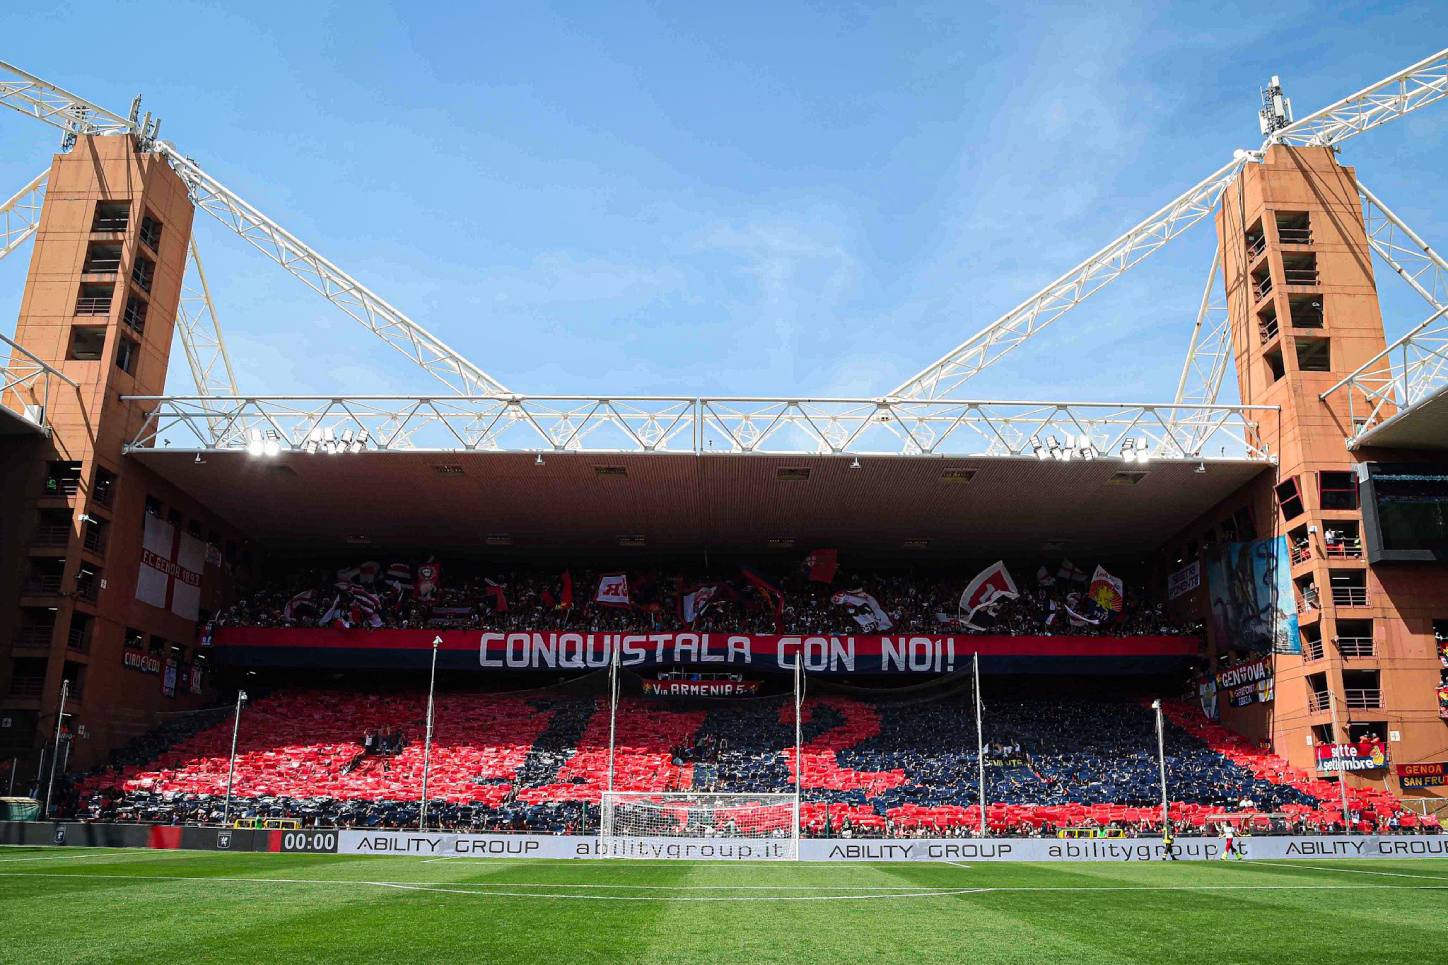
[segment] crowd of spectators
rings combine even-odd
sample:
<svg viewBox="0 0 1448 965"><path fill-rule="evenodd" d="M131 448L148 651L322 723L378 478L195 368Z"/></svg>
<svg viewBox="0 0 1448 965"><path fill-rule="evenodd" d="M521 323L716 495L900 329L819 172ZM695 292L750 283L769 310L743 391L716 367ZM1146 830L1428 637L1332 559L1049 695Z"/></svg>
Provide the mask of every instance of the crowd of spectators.
<svg viewBox="0 0 1448 965"><path fill-rule="evenodd" d="M813 581L802 570L770 575L782 598L777 612L737 571L721 576L644 571L628 573L629 606L605 605L594 600L601 573L583 570L560 572L516 569L471 571L452 563L442 566L437 588L421 595L410 580L388 580L390 568L321 568L302 571L255 589L216 615L214 626L274 627L332 625L404 629L585 630L608 632L649 632L689 628L707 632L856 634L874 631L869 611L832 602L839 590L862 591L877 600L894 633L991 633L1015 635L1069 635L1201 634L1201 624L1171 619L1157 596L1137 583L1127 583L1121 613L1105 613L1090 603L1085 575L1057 577L1056 565L1016 573L1019 599L1004 598L969 621L960 611L960 596L977 569L967 565L954 572L913 573L839 570L831 584ZM683 598L701 587L717 588L690 625L685 622ZM399 573L414 569L401 563Z"/></svg>
<svg viewBox="0 0 1448 965"><path fill-rule="evenodd" d="M802 824L807 835L857 837L970 837L979 835L979 778L973 698L958 694L906 700L821 696L807 703L802 729ZM1052 836L1061 830L1104 835L1159 832L1160 790L1154 712L1138 702L1053 698L991 700L985 714L985 793L992 835ZM432 827L475 832L595 833L607 754L608 705L597 697L561 694L525 700L538 717L530 724L517 718L518 698L480 694L452 694L449 708L471 709L489 728L465 734L441 715L434 749L480 765L452 773L428 808ZM792 697L702 702L627 698L621 708L617 765L627 790L640 780L651 790L756 793L793 789L795 760ZM1174 817L1183 833L1204 834L1225 819L1252 833L1336 833L1350 824L1357 830L1438 832L1437 822L1421 823L1381 798L1355 797L1345 818L1333 790L1266 754L1243 758L1169 722L1166 737L1167 780ZM264 746L251 748L247 769L253 786L272 785L278 793L239 793L233 800L232 818L291 818L309 827L414 828L419 818L417 760L397 760L386 784L330 779L330 796L309 796L317 777L293 778L302 759L317 767L367 754L365 733L334 753L327 739L308 747L305 721L286 731L284 722ZM217 747L209 758L164 751L152 764L96 775L82 781L73 812L87 820L217 824L222 816L228 723L220 720L213 740L201 733L186 747ZM320 694L304 698L307 705L346 707L346 701ZM409 694L403 718L411 721L415 696ZM1191 728L1216 728L1211 723L1182 720Z"/></svg>

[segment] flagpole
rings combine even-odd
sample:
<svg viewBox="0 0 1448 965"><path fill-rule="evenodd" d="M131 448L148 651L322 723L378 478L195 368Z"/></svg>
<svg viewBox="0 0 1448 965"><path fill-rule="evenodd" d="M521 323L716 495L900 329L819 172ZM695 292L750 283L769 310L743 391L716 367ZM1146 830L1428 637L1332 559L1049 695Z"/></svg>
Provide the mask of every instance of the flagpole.
<svg viewBox="0 0 1448 965"><path fill-rule="evenodd" d="M609 677L610 711L607 789L610 794L614 791L615 773L615 756L616 718L618 699L619 677L619 664L620 648L616 639L611 656Z"/></svg>
<svg viewBox="0 0 1448 965"><path fill-rule="evenodd" d="M796 792L793 813L794 823L792 837L798 840L800 830L799 826L802 795L802 777L803 769L802 744L803 659L802 648L796 652L795 682L795 739L796 761Z"/></svg>
<svg viewBox="0 0 1448 965"><path fill-rule="evenodd" d="M978 770L978 795L981 837L987 836L987 809L985 789L985 762L983 746L982 713L978 651L973 656L974 688L977 732Z"/></svg>
<svg viewBox="0 0 1448 965"><path fill-rule="evenodd" d="M434 699L437 656L442 639L439 635L434 638L432 649L431 667L425 733L425 747L420 807L419 830L424 832L426 828L430 758L434 721Z"/></svg>

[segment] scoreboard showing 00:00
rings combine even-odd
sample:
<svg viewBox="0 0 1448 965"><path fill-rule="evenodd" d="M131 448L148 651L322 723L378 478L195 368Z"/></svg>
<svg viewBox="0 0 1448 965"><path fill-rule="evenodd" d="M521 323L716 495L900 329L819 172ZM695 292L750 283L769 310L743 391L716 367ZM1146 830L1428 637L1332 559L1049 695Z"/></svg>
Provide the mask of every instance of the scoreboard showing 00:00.
<svg viewBox="0 0 1448 965"><path fill-rule="evenodd" d="M281 832L281 848L282 852L336 853L338 837L336 830L289 830Z"/></svg>

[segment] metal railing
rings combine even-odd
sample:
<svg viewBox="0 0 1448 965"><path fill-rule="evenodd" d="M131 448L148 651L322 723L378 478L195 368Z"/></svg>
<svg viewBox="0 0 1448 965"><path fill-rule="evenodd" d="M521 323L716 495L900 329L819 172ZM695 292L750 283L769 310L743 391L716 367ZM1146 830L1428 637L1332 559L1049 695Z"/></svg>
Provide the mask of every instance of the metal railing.
<svg viewBox="0 0 1448 965"><path fill-rule="evenodd" d="M70 527L66 525L42 525L36 527L32 534L31 545L44 547L65 546L68 542L70 534Z"/></svg>
<svg viewBox="0 0 1448 965"><path fill-rule="evenodd" d="M1289 550L1291 564L1296 565L1310 560L1313 556L1310 543L1303 541L1303 542L1291 544Z"/></svg>
<svg viewBox="0 0 1448 965"><path fill-rule="evenodd" d="M1357 559L1362 557L1363 553L1361 538L1352 538L1324 542L1324 556L1331 559Z"/></svg>
<svg viewBox="0 0 1448 965"><path fill-rule="evenodd" d="M15 646L30 647L49 647L54 631L54 625L44 625L28 624L17 628L13 641Z"/></svg>
<svg viewBox="0 0 1448 965"><path fill-rule="evenodd" d="M1302 651L1303 659L1307 661L1315 661L1324 658L1324 647L1321 639L1311 640L1304 637L1302 641Z"/></svg>
<svg viewBox="0 0 1448 965"><path fill-rule="evenodd" d="M88 653L90 646L90 630L88 625L83 627L77 626L72 626L67 633L67 648L80 653Z"/></svg>
<svg viewBox="0 0 1448 965"><path fill-rule="evenodd" d="M1309 712L1321 712L1331 710L1331 696L1329 692L1323 691L1321 692L1310 692L1308 699L1308 708Z"/></svg>
<svg viewBox="0 0 1448 965"><path fill-rule="evenodd" d="M83 545L85 549L93 554L100 555L104 553L107 546L107 534L105 530L92 525L85 530Z"/></svg>
<svg viewBox="0 0 1448 965"><path fill-rule="evenodd" d="M108 315L113 297L83 296L77 299L75 312L76 316L101 316Z"/></svg>
<svg viewBox="0 0 1448 965"><path fill-rule="evenodd" d="M1301 591L1297 603L1297 612L1300 614L1319 611L1320 607L1320 601L1318 592L1315 587Z"/></svg>
<svg viewBox="0 0 1448 965"><path fill-rule="evenodd" d="M1269 342L1279 334L1279 322L1274 318L1269 321L1259 321L1259 330L1262 343Z"/></svg>
<svg viewBox="0 0 1448 965"><path fill-rule="evenodd" d="M1345 636L1335 637L1335 644L1341 656L1347 658L1373 657L1375 653L1375 643L1373 637Z"/></svg>
<svg viewBox="0 0 1448 965"><path fill-rule="evenodd" d="M1266 242L1265 235L1258 235L1255 239L1250 237L1247 240L1246 252L1249 260L1254 260L1266 250Z"/></svg>
<svg viewBox="0 0 1448 965"><path fill-rule="evenodd" d="M9 696L23 698L39 697L43 691L44 677L13 677L10 683Z"/></svg>
<svg viewBox="0 0 1448 965"><path fill-rule="evenodd" d="M1332 587L1331 594L1332 601L1335 606L1350 607L1364 607L1368 605L1368 590L1364 587Z"/></svg>
<svg viewBox="0 0 1448 965"><path fill-rule="evenodd" d="M245 450L269 441L279 449L303 452L354 451L576 451L581 452L991 456L1048 459L1053 447L1073 459L1120 458L1129 451L1132 465L1153 460L1223 458L1264 462L1274 461L1260 435L1258 418L1276 418L1277 407L875 399L471 396L459 397L294 397L123 396L148 414L127 449L169 445L174 449Z"/></svg>
<svg viewBox="0 0 1448 965"><path fill-rule="evenodd" d="M1379 709L1382 705L1381 689L1344 689L1344 703L1348 709Z"/></svg>
<svg viewBox="0 0 1448 965"><path fill-rule="evenodd" d="M1319 281L1319 272L1315 269L1306 269L1284 268L1284 284L1291 286L1316 286Z"/></svg>
<svg viewBox="0 0 1448 965"><path fill-rule="evenodd" d="M1274 289L1270 275L1258 280L1253 280L1253 291L1256 299L1260 300L1268 295Z"/></svg>
<svg viewBox="0 0 1448 965"><path fill-rule="evenodd" d="M1279 226L1277 231L1280 244L1307 245L1312 243L1311 228L1288 228Z"/></svg>
<svg viewBox="0 0 1448 965"><path fill-rule="evenodd" d="M29 576L23 586L22 594L36 596L53 596L60 595L62 578L60 574L44 574Z"/></svg>
<svg viewBox="0 0 1448 965"><path fill-rule="evenodd" d="M49 415L51 403L62 386L78 389L77 383L6 336L0 334L0 405L14 412L47 434L50 430Z"/></svg>

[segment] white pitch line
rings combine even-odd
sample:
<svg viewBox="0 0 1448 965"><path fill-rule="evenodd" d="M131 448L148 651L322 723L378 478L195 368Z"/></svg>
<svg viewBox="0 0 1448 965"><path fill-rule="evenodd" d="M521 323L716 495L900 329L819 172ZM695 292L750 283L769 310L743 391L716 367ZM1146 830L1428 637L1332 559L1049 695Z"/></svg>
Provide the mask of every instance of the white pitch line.
<svg viewBox="0 0 1448 965"><path fill-rule="evenodd" d="M64 860L73 861L100 858L115 860L132 860L148 858L176 857L189 853L178 849L174 850L145 849L118 853L104 852L91 852L35 856L16 858L0 858L0 863L7 863Z"/></svg>
<svg viewBox="0 0 1448 965"><path fill-rule="evenodd" d="M819 900L823 898L842 900L865 897L893 898L1017 892L1125 892L1284 891L1393 890L1448 891L1448 885L1414 885L1360 884L1322 885L1304 884L1246 884L1135 886L1008 886L961 889L934 889L924 886L912 893L887 895L795 896L772 898L761 896L743 896L739 898L635 897L626 900L672 901L699 900ZM149 875L14 871L0 873L0 877L18 878L37 877L170 881L316 885L332 887L347 885L447 892L487 897L494 896L544 898L574 897L582 898L606 896L575 896L520 892L513 893L478 889L531 887L523 884L504 882L393 882L350 879L313 879L180 875ZM549 883L535 887L578 888L579 884Z"/></svg>
<svg viewBox="0 0 1448 965"><path fill-rule="evenodd" d="M755 895L741 896L647 896L556 894L524 892L482 891L389 882L365 882L380 887L429 893L441 893L488 897L515 897L554 900L626 901L711 902L787 902L880 900L952 896L984 892L990 890L983 888L957 889L848 895L785 895L768 897Z"/></svg>
<svg viewBox="0 0 1448 965"><path fill-rule="evenodd" d="M1304 864L1293 862L1284 862L1268 860L1260 860L1256 863L1285 868L1301 868L1324 871L1420 879L1448 882L1448 876L1412 874L1399 872L1376 871L1367 869L1345 868Z"/></svg>
<svg viewBox="0 0 1448 965"><path fill-rule="evenodd" d="M942 863L951 865L957 867L965 869L969 869L973 866L964 863L953 861L946 861Z"/></svg>

